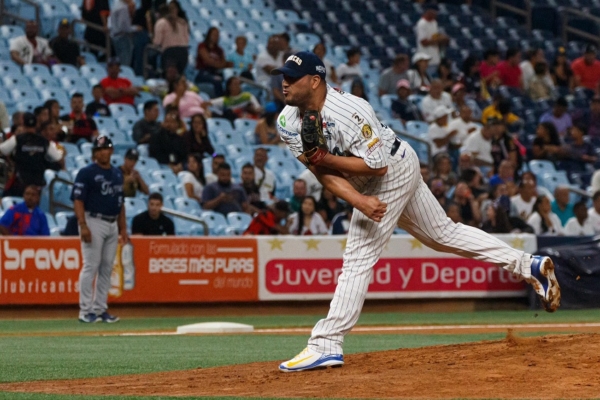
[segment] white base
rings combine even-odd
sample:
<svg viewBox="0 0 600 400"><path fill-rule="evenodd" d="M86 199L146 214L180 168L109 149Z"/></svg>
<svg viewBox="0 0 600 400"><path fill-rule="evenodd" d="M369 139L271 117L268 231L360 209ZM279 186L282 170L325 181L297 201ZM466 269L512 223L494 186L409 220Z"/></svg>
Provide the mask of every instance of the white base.
<svg viewBox="0 0 600 400"><path fill-rule="evenodd" d="M238 333L253 332L254 330L253 326L244 324L228 322L207 322L203 323L199 323L181 326L177 327L177 334L202 333Z"/></svg>

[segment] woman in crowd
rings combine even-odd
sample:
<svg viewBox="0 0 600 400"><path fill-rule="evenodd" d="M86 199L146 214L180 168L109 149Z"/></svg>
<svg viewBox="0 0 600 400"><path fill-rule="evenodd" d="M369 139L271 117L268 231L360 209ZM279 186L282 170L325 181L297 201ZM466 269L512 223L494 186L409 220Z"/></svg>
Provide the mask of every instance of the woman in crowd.
<svg viewBox="0 0 600 400"><path fill-rule="evenodd" d="M150 37L154 30L154 23L153 0L142 0L140 7L135 10L132 19L132 25L138 27L136 31L132 34L133 47L132 62L132 66L136 75L142 76L144 74L143 55L145 48L150 42Z"/></svg>
<svg viewBox="0 0 600 400"><path fill-rule="evenodd" d="M190 154L197 153L202 155L206 154L211 155L215 153L214 148L209 138L206 120L203 114L198 113L193 115L190 122L190 129L183 134L183 140L186 151Z"/></svg>
<svg viewBox="0 0 600 400"><path fill-rule="evenodd" d="M481 228L484 232L496 234L504 234L512 232L512 227L509 220L506 212L503 207L492 201L485 209L486 221L482 224Z"/></svg>
<svg viewBox="0 0 600 400"><path fill-rule="evenodd" d="M440 63L437 69L437 75L438 79L442 82L443 90L447 92L450 92L455 82L456 78L452 72L452 64L450 60L446 58L443 58Z"/></svg>
<svg viewBox="0 0 600 400"><path fill-rule="evenodd" d="M447 187L452 187L457 183L458 179L457 175L452 169L452 165L450 157L447 153L440 153L434 157L433 174L434 178L438 178L442 180Z"/></svg>
<svg viewBox="0 0 600 400"><path fill-rule="evenodd" d="M350 93L355 96L359 97L367 101L369 101L365 88L364 83L361 78L355 78L352 82L351 84Z"/></svg>
<svg viewBox="0 0 600 400"><path fill-rule="evenodd" d="M206 33L204 41L197 46L196 67L198 71L195 82L198 83L203 82L212 84L214 88L214 97L218 97L223 96L223 79L222 70L233 66L233 63L226 60L225 53L219 44L220 33L217 27L210 27Z"/></svg>
<svg viewBox="0 0 600 400"><path fill-rule="evenodd" d="M260 104L254 95L248 92L243 92L241 86L241 81L237 76L232 76L227 80L226 85L225 95L221 97L211 100L208 104L214 108L216 112L220 113L222 117L226 118L232 121L238 118L245 118L258 119L262 110Z"/></svg>
<svg viewBox="0 0 600 400"><path fill-rule="evenodd" d="M184 74L188 63L188 49L190 36L188 24L185 19L179 16L181 9L176 1L171 1L168 6L168 13L162 18L157 21L154 27L154 31L153 44L160 47L162 53L161 58L162 70L166 71L166 65L175 65L179 74Z"/></svg>
<svg viewBox="0 0 600 400"><path fill-rule="evenodd" d="M176 79L169 89L169 93L163 100L163 106L172 105L177 106L179 110L181 118L189 118L196 114L202 114L210 117L210 113L207 108L209 103L204 101L198 94L188 89L188 84L186 76L182 75Z"/></svg>
<svg viewBox="0 0 600 400"><path fill-rule="evenodd" d="M258 122L255 128L256 143L266 145L285 145L282 141L277 130L276 122L279 115L276 104L274 103L268 103L265 107L265 111L262 117Z"/></svg>
<svg viewBox="0 0 600 400"><path fill-rule="evenodd" d="M428 92L431 81L431 78L427 72L429 64L430 56L424 53L416 53L412 58L412 67L407 72L407 76L412 92L424 94Z"/></svg>
<svg viewBox="0 0 600 400"><path fill-rule="evenodd" d="M471 96L478 98L482 98L482 93L481 78L479 70L480 66L480 60L474 55L470 55L463 61L462 68L462 73L459 80L465 87L466 92Z"/></svg>
<svg viewBox="0 0 600 400"><path fill-rule="evenodd" d="M202 194L204 187L206 184L202 160L202 155L199 153L193 153L188 155L187 160L187 171L182 171L178 173L178 179L183 185L187 197L191 199L195 199L198 203L202 204Z"/></svg>
<svg viewBox="0 0 600 400"><path fill-rule="evenodd" d="M340 212L344 211L344 205L340 202L336 196L327 189L323 188L321 193L321 197L317 204L317 209L325 222L327 226L330 226L334 216Z"/></svg>
<svg viewBox="0 0 600 400"><path fill-rule="evenodd" d="M564 47L559 47L554 61L551 67L550 72L554 82L555 87L563 94L572 92L575 86L574 75L567 57L566 51Z"/></svg>
<svg viewBox="0 0 600 400"><path fill-rule="evenodd" d="M327 227L322 217L316 210L316 201L314 197L310 196L306 196L303 200L301 206L300 211L291 215L288 220L288 230L291 234L298 235L322 235L327 234Z"/></svg>
<svg viewBox="0 0 600 400"><path fill-rule="evenodd" d="M559 217L551 211L551 203L548 197L544 195L539 195L536 200L533 207L533 212L526 222L533 228L536 235L553 236L558 236L563 234L563 228Z"/></svg>
<svg viewBox="0 0 600 400"><path fill-rule="evenodd" d="M82 20L91 23L105 27L104 31L94 28L86 26L84 34L84 38L87 43L93 44L105 48L107 39L106 35L108 31L108 17L110 13L110 6L108 0L96 0L92 1L88 0L82 0L81 15ZM101 54L103 60L111 56L106 54L105 54ZM98 51L96 50L92 50L97 56L100 55Z"/></svg>
<svg viewBox="0 0 600 400"><path fill-rule="evenodd" d="M558 132L555 126L552 122L541 122L536 129L536 138L543 140L543 155L544 159L555 161L563 157L565 153L565 150L562 146Z"/></svg>

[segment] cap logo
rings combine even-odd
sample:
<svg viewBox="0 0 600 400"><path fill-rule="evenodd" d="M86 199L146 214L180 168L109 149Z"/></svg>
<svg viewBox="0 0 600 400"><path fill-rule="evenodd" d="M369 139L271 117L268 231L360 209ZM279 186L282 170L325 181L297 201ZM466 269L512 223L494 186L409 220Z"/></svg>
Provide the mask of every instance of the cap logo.
<svg viewBox="0 0 600 400"><path fill-rule="evenodd" d="M286 62L288 61L292 61L296 63L297 65L301 65L302 64L302 60L298 57L294 55L292 55L287 58Z"/></svg>
<svg viewBox="0 0 600 400"><path fill-rule="evenodd" d="M322 66L318 65L317 67L316 65L316 71L319 73L323 73L323 75L326 71L324 66Z"/></svg>

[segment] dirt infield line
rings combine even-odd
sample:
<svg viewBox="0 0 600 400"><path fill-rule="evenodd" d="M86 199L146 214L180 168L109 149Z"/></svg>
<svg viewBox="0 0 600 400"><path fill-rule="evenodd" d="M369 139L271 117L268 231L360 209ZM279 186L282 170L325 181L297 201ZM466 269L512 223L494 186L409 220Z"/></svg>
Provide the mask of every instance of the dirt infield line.
<svg viewBox="0 0 600 400"><path fill-rule="evenodd" d="M591 330L595 328L600 328L600 323L555 323L553 324L491 324L469 325L435 325L395 326L364 326L356 327L351 331L354 333L374 333L391 332L395 333L408 332L419 332L428 331L432 332L473 331L503 331L508 329L525 330L568 330L572 329L577 330ZM311 328L272 328L270 329L257 329L252 333L261 334L305 334L311 332ZM101 336L160 336L179 335L175 332L156 331L154 332L138 332L110 333L104 334Z"/></svg>

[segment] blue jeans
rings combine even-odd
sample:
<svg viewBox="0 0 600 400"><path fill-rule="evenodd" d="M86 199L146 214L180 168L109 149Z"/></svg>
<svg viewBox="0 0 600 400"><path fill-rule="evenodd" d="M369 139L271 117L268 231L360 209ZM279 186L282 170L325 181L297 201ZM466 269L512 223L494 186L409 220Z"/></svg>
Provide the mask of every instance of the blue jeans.
<svg viewBox="0 0 600 400"><path fill-rule="evenodd" d="M131 66L133 47L133 43L131 39L131 36L127 34L123 34L112 38L113 42L114 50L116 56L120 59L121 65L127 66Z"/></svg>

